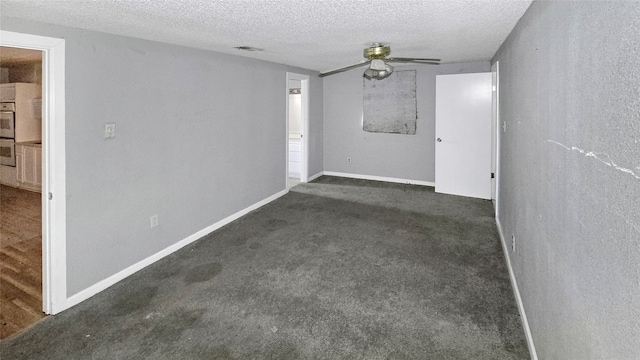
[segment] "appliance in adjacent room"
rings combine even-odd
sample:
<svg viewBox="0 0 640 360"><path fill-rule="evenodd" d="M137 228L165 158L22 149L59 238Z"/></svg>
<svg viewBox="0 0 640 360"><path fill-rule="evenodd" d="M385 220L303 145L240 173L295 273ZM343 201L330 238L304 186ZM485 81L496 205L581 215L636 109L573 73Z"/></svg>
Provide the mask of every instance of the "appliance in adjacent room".
<svg viewBox="0 0 640 360"><path fill-rule="evenodd" d="M0 165L12 166L16 167L15 144L15 103L11 102L2 102L0 105Z"/></svg>
<svg viewBox="0 0 640 360"><path fill-rule="evenodd" d="M0 83L0 183L14 187L20 187L38 192L41 188L41 152L42 130L41 107L37 100L41 98L41 83L12 82L12 83Z"/></svg>

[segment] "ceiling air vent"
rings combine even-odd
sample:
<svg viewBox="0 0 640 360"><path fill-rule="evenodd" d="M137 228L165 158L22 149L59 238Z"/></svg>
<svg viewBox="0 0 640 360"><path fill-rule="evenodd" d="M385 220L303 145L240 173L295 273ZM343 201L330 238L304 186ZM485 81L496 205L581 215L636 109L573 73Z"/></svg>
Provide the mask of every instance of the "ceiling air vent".
<svg viewBox="0 0 640 360"><path fill-rule="evenodd" d="M239 50L250 51L264 51L264 49L258 48L247 46L237 46L239 47L234 47Z"/></svg>

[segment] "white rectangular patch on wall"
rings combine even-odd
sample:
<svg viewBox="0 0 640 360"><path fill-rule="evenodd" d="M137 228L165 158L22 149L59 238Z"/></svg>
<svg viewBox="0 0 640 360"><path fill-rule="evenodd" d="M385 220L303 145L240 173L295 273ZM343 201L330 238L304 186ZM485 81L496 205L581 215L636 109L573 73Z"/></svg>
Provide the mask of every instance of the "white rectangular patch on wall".
<svg viewBox="0 0 640 360"><path fill-rule="evenodd" d="M405 70L403 71L395 71L388 77L382 80L370 80L363 77L363 129L368 132L416 135L417 109L416 86L416 70Z"/></svg>

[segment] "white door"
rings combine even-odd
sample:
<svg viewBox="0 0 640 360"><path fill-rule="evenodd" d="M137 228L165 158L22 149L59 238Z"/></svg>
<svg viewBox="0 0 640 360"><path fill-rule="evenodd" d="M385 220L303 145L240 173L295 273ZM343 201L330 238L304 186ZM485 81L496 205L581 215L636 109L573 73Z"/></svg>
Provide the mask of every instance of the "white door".
<svg viewBox="0 0 640 360"><path fill-rule="evenodd" d="M436 76L436 170L435 174L436 192L487 199L491 199L491 121L492 99L492 73L483 73L444 75Z"/></svg>
<svg viewBox="0 0 640 360"><path fill-rule="evenodd" d="M492 179L492 197L494 204L496 219L499 215L499 202L500 196L499 192L500 166L500 161L499 157L500 149L500 132L502 128L500 125L499 82L499 61L496 61L492 67L492 173L496 175Z"/></svg>

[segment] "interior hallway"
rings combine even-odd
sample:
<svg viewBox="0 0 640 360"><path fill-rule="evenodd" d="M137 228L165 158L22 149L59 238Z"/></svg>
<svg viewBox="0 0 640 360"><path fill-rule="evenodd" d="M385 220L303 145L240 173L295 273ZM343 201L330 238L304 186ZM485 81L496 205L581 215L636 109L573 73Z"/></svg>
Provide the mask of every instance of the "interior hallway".
<svg viewBox="0 0 640 360"><path fill-rule="evenodd" d="M6 186L0 184L0 339L3 339L33 324L45 316L42 310L42 254L41 194Z"/></svg>
<svg viewBox="0 0 640 360"><path fill-rule="evenodd" d="M135 358L174 359L250 358L255 359L340 358L384 359L529 359L528 351L497 232L491 201L439 194L426 187L323 176L312 183L299 184L286 195L161 260L65 312L46 318L25 332L0 343L0 358L26 359Z"/></svg>

